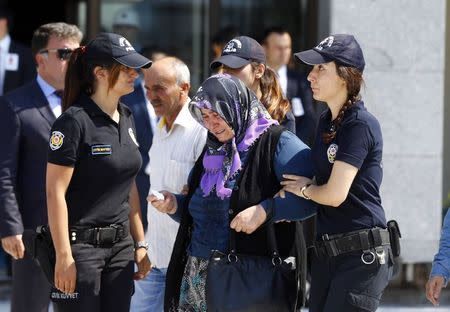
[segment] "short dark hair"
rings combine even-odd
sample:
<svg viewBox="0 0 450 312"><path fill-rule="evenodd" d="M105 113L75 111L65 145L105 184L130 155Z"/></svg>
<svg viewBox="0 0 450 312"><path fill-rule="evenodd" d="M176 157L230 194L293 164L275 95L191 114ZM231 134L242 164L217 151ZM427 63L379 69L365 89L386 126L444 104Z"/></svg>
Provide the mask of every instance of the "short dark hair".
<svg viewBox="0 0 450 312"><path fill-rule="evenodd" d="M42 25L36 29L33 35L31 43L31 49L34 56L47 46L49 40L51 36L57 37L63 39L72 39L76 41L81 42L82 37L82 33L79 28L75 25L65 23L61 22L55 23L50 23Z"/></svg>
<svg viewBox="0 0 450 312"><path fill-rule="evenodd" d="M153 61L152 59L153 55L159 53L167 55L169 55L168 51L156 45L146 45L148 46L144 46L141 51L141 54L150 59Z"/></svg>
<svg viewBox="0 0 450 312"><path fill-rule="evenodd" d="M13 15L12 10L8 8L8 7L4 5L0 5L0 19L4 19L3 18L7 19L8 23L8 28L10 29L12 28L13 20Z"/></svg>
<svg viewBox="0 0 450 312"><path fill-rule="evenodd" d="M265 29L263 39L262 37L262 42L263 44L266 43L267 38L273 33L282 35L283 34L288 33L289 35L289 31L285 27L281 26L272 26Z"/></svg>
<svg viewBox="0 0 450 312"><path fill-rule="evenodd" d="M215 44L224 45L230 41L232 39L239 36L240 32L238 30L235 26L229 25L219 30L211 39L211 43Z"/></svg>

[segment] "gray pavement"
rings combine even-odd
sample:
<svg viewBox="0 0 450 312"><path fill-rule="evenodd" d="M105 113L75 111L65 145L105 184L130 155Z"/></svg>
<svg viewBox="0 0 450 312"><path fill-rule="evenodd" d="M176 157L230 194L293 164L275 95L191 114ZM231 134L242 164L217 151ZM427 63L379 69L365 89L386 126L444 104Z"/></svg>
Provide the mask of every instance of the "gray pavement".
<svg viewBox="0 0 450 312"><path fill-rule="evenodd" d="M440 307L436 308L430 307L401 307L397 306L393 307L382 306L376 311L381 312L438 312L449 311L450 307ZM10 311L10 307L9 302L1 301L0 302L0 312L8 312ZM301 311L303 312L307 312L308 310L306 309Z"/></svg>
<svg viewBox="0 0 450 312"><path fill-rule="evenodd" d="M450 311L450 289L444 289L441 296L441 307L434 307L425 299L424 291L420 288L415 287L405 288L388 287L384 294L380 308L376 311L383 312L437 312ZM7 282L0 282L0 312L10 312L10 306L9 299L10 293L10 284ZM302 312L308 312L308 309L303 309Z"/></svg>

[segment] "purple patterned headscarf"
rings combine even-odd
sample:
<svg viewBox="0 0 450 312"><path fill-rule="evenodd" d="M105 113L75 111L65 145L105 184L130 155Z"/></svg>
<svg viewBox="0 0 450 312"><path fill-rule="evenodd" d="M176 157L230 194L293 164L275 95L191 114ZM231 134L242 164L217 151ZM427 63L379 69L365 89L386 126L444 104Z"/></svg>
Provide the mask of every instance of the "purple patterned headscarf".
<svg viewBox="0 0 450 312"><path fill-rule="evenodd" d="M250 147L271 125L278 124L269 114L263 105L249 89L236 77L224 74L217 74L204 81L189 105L189 109L193 117L204 127L201 109L209 109L218 114L233 130L235 135L230 142L221 143L212 133L208 131L207 150L203 159L204 172L200 184L205 196L209 195L214 188L218 197L222 199L231 197L232 190L226 187L226 182L235 177L242 165L239 152L247 151Z"/></svg>

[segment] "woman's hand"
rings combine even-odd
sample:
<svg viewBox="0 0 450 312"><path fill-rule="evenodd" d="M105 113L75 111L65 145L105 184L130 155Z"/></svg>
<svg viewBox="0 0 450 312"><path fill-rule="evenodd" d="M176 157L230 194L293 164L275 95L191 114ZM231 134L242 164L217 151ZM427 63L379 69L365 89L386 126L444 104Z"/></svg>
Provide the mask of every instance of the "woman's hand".
<svg viewBox="0 0 450 312"><path fill-rule="evenodd" d="M301 176L292 175L286 174L282 176L287 180L281 181L280 185L281 184L283 188L279 193L282 198L284 198L284 193L285 191L290 192L300 197L303 197L300 191L302 187L306 185L307 184L312 184L313 180L309 178Z"/></svg>
<svg viewBox="0 0 450 312"><path fill-rule="evenodd" d="M254 232L257 228L264 223L267 217L266 213L263 207L259 205L252 206L244 210L235 216L231 222L229 226L237 232L244 232L250 234Z"/></svg>
<svg viewBox="0 0 450 312"><path fill-rule="evenodd" d="M76 272L77 272L74 259L73 259L72 255L68 256L58 256L57 254L56 258L55 269L55 273L54 277L55 287L59 290L64 293L74 293L76 284Z"/></svg>
<svg viewBox="0 0 450 312"><path fill-rule="evenodd" d="M151 269L151 263L148 256L147 251L145 248L139 248L135 250L135 262L137 266L138 270L138 271L134 273L134 280L139 280L144 278L150 273Z"/></svg>
<svg viewBox="0 0 450 312"><path fill-rule="evenodd" d="M182 195L188 195L189 191L189 186L186 184L184 184L182 189L181 192Z"/></svg>
<svg viewBox="0 0 450 312"><path fill-rule="evenodd" d="M440 294L445 282L444 283L444 278L441 276L434 276L430 278L426 284L426 297L434 306L438 306L439 304L439 300Z"/></svg>
<svg viewBox="0 0 450 312"><path fill-rule="evenodd" d="M164 190L160 192L164 195L164 200L160 200L154 195L150 195L147 197L147 201L151 203L151 205L157 209L159 211L163 213L174 214L177 210L177 202L175 197L176 196L171 193Z"/></svg>

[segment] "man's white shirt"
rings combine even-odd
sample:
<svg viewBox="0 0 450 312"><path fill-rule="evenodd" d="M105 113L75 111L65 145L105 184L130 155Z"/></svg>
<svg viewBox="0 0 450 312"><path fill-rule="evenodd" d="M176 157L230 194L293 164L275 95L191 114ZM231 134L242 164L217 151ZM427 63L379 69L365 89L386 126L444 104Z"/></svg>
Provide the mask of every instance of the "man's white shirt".
<svg viewBox="0 0 450 312"><path fill-rule="evenodd" d="M191 115L188 108L189 98L181 110L174 122L171 129L167 131L164 118L161 119L154 133L152 145L149 152L150 160L146 170L150 177L151 189L159 191L165 190L178 195L187 181L189 173L203 149L206 142L207 132ZM178 229L179 224L166 214L159 212L149 203L147 216L148 218L148 229L146 233L146 239L149 244L149 256L153 265L160 268L167 268L170 258Z"/></svg>
<svg viewBox="0 0 450 312"><path fill-rule="evenodd" d="M287 86L288 82L287 75L287 67L288 66L284 65L280 67L277 72L281 88L285 96L286 96L287 92Z"/></svg>

